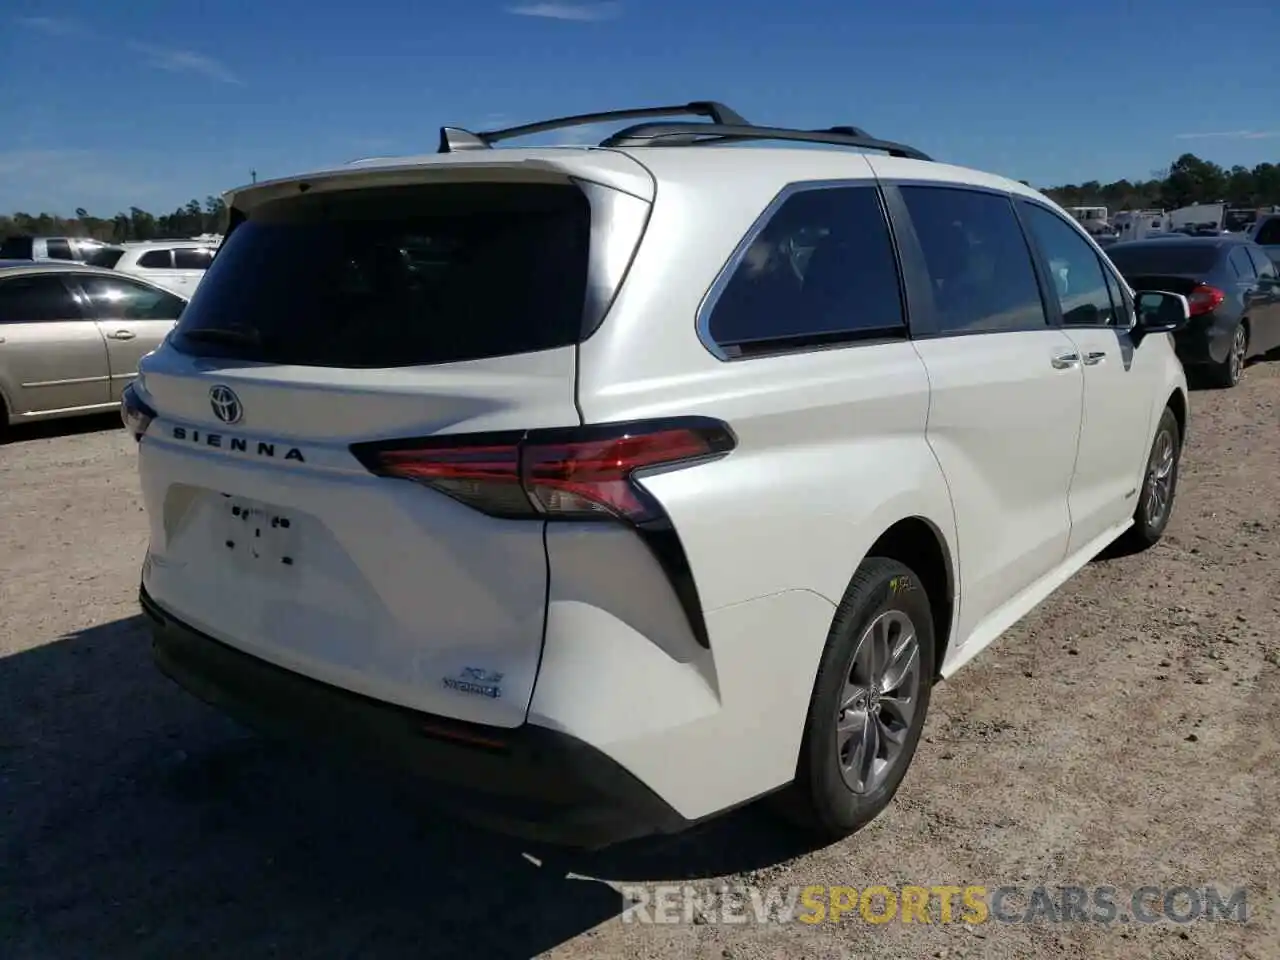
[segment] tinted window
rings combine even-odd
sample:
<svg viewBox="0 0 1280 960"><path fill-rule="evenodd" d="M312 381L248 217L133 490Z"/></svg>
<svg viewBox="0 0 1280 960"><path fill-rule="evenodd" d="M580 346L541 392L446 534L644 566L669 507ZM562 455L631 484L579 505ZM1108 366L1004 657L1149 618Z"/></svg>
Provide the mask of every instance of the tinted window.
<svg viewBox="0 0 1280 960"><path fill-rule="evenodd" d="M42 322L71 319L80 319L80 310L66 287L56 275L41 275L6 279L0 282L0 322L8 323L21 322Z"/></svg>
<svg viewBox="0 0 1280 960"><path fill-rule="evenodd" d="M1239 247L1232 250L1229 260L1232 267L1239 278L1246 280L1251 280L1255 278L1256 272L1252 262L1245 248Z"/></svg>
<svg viewBox="0 0 1280 960"><path fill-rule="evenodd" d="M0 259L33 259L33 240L29 237L9 237L0 242Z"/></svg>
<svg viewBox="0 0 1280 960"><path fill-rule="evenodd" d="M1092 246L1073 228L1052 212L1033 204L1023 204L1027 226L1035 238L1048 265L1064 323L1073 326L1109 325L1114 319L1112 300L1102 267Z"/></svg>
<svg viewBox="0 0 1280 960"><path fill-rule="evenodd" d="M108 268L114 268L124 252L122 248L114 247L99 247L86 252L85 262L90 265Z"/></svg>
<svg viewBox="0 0 1280 960"><path fill-rule="evenodd" d="M874 187L843 187L839 188L801 190L788 196L750 243L713 306L707 327L712 339L733 357L757 349L847 340L872 332L902 331L903 317L896 262L879 193Z"/></svg>
<svg viewBox="0 0 1280 960"><path fill-rule="evenodd" d="M47 257L55 259L68 260L74 259L70 243L64 239L47 239L46 244Z"/></svg>
<svg viewBox="0 0 1280 960"><path fill-rule="evenodd" d="M581 339L590 262L591 205L582 191L569 185L477 184L367 190L344 195L314 195L278 201L235 228L224 241L179 326L174 346L192 353L332 367L386 367L444 363L544 350L574 344ZM194 330L233 332L228 336L187 336Z"/></svg>
<svg viewBox="0 0 1280 960"><path fill-rule="evenodd" d="M960 189L933 187L905 187L901 190L922 247L930 277L940 333L969 332L999 332L1045 328L1047 322L1030 252L1008 197Z"/></svg>
<svg viewBox="0 0 1280 960"><path fill-rule="evenodd" d="M1113 318L1118 325L1128 327L1132 321L1132 310L1130 298L1127 291L1123 290L1121 285L1111 270L1104 267L1103 271L1112 305L1113 311Z"/></svg>
<svg viewBox="0 0 1280 960"><path fill-rule="evenodd" d="M1254 245L1246 249L1255 266L1258 278L1276 278L1278 274L1277 267L1264 250Z"/></svg>
<svg viewBox="0 0 1280 960"><path fill-rule="evenodd" d="M1119 244L1108 248L1107 255L1124 277L1171 275L1205 275L1212 271L1218 259L1218 250L1215 245L1169 239L1149 243Z"/></svg>
<svg viewBox="0 0 1280 960"><path fill-rule="evenodd" d="M172 267L172 259L170 250L150 250L143 254L138 260L137 265L143 268L168 269Z"/></svg>
<svg viewBox="0 0 1280 960"><path fill-rule="evenodd" d="M199 270L207 270L212 258L212 251L204 248L179 248L174 250L174 265L176 269Z"/></svg>
<svg viewBox="0 0 1280 960"><path fill-rule="evenodd" d="M169 293L123 279L83 276L78 279L90 300L94 316L101 318L115 318L133 320L177 320L186 304L182 299Z"/></svg>
<svg viewBox="0 0 1280 960"><path fill-rule="evenodd" d="M1272 217L1264 222L1255 238L1255 242L1264 245L1276 245L1280 244L1280 217Z"/></svg>

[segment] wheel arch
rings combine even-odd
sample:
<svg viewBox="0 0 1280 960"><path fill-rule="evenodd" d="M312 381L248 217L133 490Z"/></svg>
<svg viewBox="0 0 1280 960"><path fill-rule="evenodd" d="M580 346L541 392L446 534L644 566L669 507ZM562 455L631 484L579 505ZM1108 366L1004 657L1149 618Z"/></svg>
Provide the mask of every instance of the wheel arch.
<svg viewBox="0 0 1280 960"><path fill-rule="evenodd" d="M935 639L934 680L938 678L951 641L956 611L956 575L955 564L945 536L934 522L920 516L909 516L895 522L877 538L867 552L866 557L881 557L895 560L910 568L920 577L932 610Z"/></svg>
<svg viewBox="0 0 1280 960"><path fill-rule="evenodd" d="M1173 412L1179 431L1179 444L1185 446L1189 415L1187 398L1183 389L1179 387L1174 389L1169 396L1165 406Z"/></svg>

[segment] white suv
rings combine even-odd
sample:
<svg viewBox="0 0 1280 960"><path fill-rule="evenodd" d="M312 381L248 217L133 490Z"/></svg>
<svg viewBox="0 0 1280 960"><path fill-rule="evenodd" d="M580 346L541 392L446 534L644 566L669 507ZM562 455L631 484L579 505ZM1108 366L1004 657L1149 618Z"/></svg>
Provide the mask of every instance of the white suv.
<svg viewBox="0 0 1280 960"><path fill-rule="evenodd" d="M164 241L141 241L122 243L119 248L120 253L113 265L114 270L144 279L190 298L202 280L216 251L216 243L203 240L168 240Z"/></svg>
<svg viewBox="0 0 1280 960"><path fill-rule="evenodd" d="M1037 192L1007 179L943 164L850 127L816 132L752 126L717 103L561 119L482 135L446 128L439 154L362 163L230 192L231 227L214 265L167 343L146 359L121 411L136 435L151 535L140 591L160 668L195 694L256 726L404 767L434 783L436 795L473 819L522 836L590 846L682 827L768 793L826 838L848 834L890 802L916 749L934 681L950 676L1118 536L1151 545L1168 523L1188 414L1186 381L1167 334L1188 320L1184 297L1134 293L1074 219ZM493 148L509 136L602 120L639 120L593 148ZM711 120L649 120L681 111ZM747 139L783 147L733 149Z"/></svg>

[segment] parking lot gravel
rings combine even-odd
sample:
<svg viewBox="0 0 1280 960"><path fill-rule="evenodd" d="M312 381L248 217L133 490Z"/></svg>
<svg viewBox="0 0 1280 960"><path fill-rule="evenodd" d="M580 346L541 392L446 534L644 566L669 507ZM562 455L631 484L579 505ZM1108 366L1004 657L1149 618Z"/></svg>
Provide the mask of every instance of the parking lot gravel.
<svg viewBox="0 0 1280 960"><path fill-rule="evenodd" d="M827 849L807 849L763 811L748 808L685 835L589 854L536 850L460 826L378 779L248 734L167 682L151 665L135 592L147 536L134 467L134 443L110 418L16 430L0 452L0 955L9 960L100 957L333 957L790 958L917 957L1242 958L1274 960L1280 952L1280 362L1253 365L1237 390L1193 392L1191 428L1173 521L1162 544L1142 555L1101 557L935 693L922 747L894 806L860 834ZM707 891L723 884L781 891L813 885L875 886L1116 887L1122 904L1136 887L1245 889L1247 919L1103 923L1037 915L1032 922L871 923L855 909L836 923L729 922L715 910L663 925L624 920L620 885L677 884Z"/></svg>

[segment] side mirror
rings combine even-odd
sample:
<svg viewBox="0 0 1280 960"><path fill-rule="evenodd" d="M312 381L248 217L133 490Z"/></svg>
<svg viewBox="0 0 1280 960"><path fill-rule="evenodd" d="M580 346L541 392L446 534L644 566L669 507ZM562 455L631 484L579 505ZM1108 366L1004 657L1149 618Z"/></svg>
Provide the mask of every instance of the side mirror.
<svg viewBox="0 0 1280 960"><path fill-rule="evenodd" d="M1175 332L1183 328L1190 321L1190 306L1186 296L1163 291L1137 291L1135 296L1136 320L1134 331L1143 335Z"/></svg>

